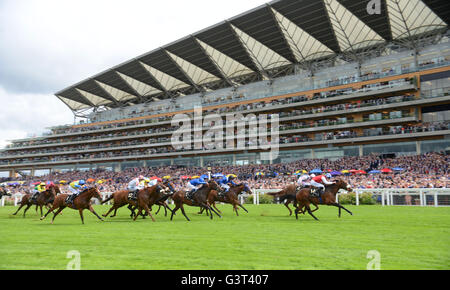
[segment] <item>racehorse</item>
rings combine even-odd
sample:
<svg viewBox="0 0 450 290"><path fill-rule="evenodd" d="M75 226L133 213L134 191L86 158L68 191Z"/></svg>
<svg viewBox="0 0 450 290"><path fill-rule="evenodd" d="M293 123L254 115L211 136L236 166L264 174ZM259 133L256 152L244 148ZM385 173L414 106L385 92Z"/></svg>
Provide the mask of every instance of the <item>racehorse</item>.
<svg viewBox="0 0 450 290"><path fill-rule="evenodd" d="M290 184L282 190L278 192L272 192L267 194L273 196L280 202L284 202L284 204L289 211L291 213L288 215L292 216L292 211L289 207L289 203L293 203L294 207L296 207L296 195L298 188L295 184Z"/></svg>
<svg viewBox="0 0 450 290"><path fill-rule="evenodd" d="M46 190L37 194L37 196L33 201L31 198L33 194L30 193L23 196L21 201L18 203L22 204L20 206L15 213L11 215L16 215L20 210L22 207L27 206L24 211L23 217L24 215L24 218L27 211L32 205L36 205L36 213L39 206L40 210L41 216L43 215L42 207L52 203L59 192L60 194L61 192L58 186L51 186Z"/></svg>
<svg viewBox="0 0 450 290"><path fill-rule="evenodd" d="M334 206L339 208L339 217L341 217L341 209L343 209L351 215L353 215L352 213L336 201L336 196L339 190L342 189L350 191L352 187L345 182L341 180L337 180L334 184L329 185L325 185L325 190L323 194L319 197L311 196L310 192L312 188L304 188L299 191L296 195L296 202L297 204L295 212L296 216L296 219L298 219L298 212L306 212L302 209L306 207L306 211L316 220L319 220L311 213L319 209L318 205L322 204L330 206ZM311 202L316 207L312 212L310 206Z"/></svg>
<svg viewBox="0 0 450 290"><path fill-rule="evenodd" d="M115 199L113 205L107 213L101 216L106 217L114 210L114 214L110 217L115 217L118 209L128 204L128 208L131 212L130 218L134 218L135 214L135 210L137 207L137 201L128 199L129 190L121 190L123 191L118 191L114 193L109 197L105 200L100 203L103 204L111 200L111 199ZM166 202L162 201L163 202L157 202L158 205L163 206L166 210L166 215L164 216L167 216L167 210L168 208L171 212L172 211L168 206ZM165 196L165 194L159 190L158 190L156 194L158 195L157 200L160 199ZM153 204L149 205L150 209Z"/></svg>
<svg viewBox="0 0 450 290"><path fill-rule="evenodd" d="M73 200L72 204L67 204L66 200L69 195L67 194L61 194L56 197L52 205L52 206L46 214L40 218L42 220L46 218L49 213L57 209L56 213L55 211L51 223L53 224L55 217L63 210L67 207L72 208L70 209L78 210L81 218L82 224L84 224L83 210L87 209L93 213L98 219L103 220L94 210L91 204L91 199L96 198L101 201L102 199L99 191L96 187L92 187L87 189L82 192Z"/></svg>
<svg viewBox="0 0 450 290"><path fill-rule="evenodd" d="M180 209L187 220L190 221L185 212L184 208L184 204L191 206L195 206L199 207L204 208L213 212L220 217L222 216L213 209L212 209L207 199L208 195L211 190L219 191L219 187L217 183L213 179L206 184L205 184L199 189L193 193L192 200L188 199L185 191L178 191L174 193L167 195L159 201L163 201L170 197L171 197L175 204L175 208L172 210L171 219L172 220L175 213ZM213 215L211 213L210 218L213 219Z"/></svg>
<svg viewBox="0 0 450 290"><path fill-rule="evenodd" d="M210 205L215 209L221 214L222 212L216 207L215 203L217 202L230 203L233 207L233 211L235 211L237 216L239 216L238 211L238 206L245 210L248 214L248 210L244 208L242 204L239 201L238 196L243 193L252 194L251 190L247 184L240 184L235 186L231 186L228 192L224 192L223 194L219 194L219 192L215 190L211 190L209 194L207 199ZM201 208L200 214L206 209ZM208 215L208 210L207 213Z"/></svg>
<svg viewBox="0 0 450 290"><path fill-rule="evenodd" d="M154 204L158 204L166 195L167 188L161 184L157 184L151 187L147 187L139 191L137 195L137 205L138 213L134 216L134 222L144 209L146 214L150 216L155 223L155 220L151 214L151 208Z"/></svg>

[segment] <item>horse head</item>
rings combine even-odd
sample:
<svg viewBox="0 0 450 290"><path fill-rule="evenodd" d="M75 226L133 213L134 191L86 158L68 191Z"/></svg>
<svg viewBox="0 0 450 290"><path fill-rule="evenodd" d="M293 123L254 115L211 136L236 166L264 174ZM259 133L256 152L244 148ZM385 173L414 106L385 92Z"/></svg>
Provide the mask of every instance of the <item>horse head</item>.
<svg viewBox="0 0 450 290"><path fill-rule="evenodd" d="M349 185L344 181L340 179L338 179L335 183L337 186L339 192L339 189L343 189L347 191L351 191L352 189L350 185Z"/></svg>
<svg viewBox="0 0 450 290"><path fill-rule="evenodd" d="M92 197L97 199L101 202L103 199L100 192L97 187L92 187L90 188L89 188L82 192L81 194L83 193L87 193L92 194Z"/></svg>
<svg viewBox="0 0 450 290"><path fill-rule="evenodd" d="M249 184L243 183L245 184L241 184L243 185L243 189L242 189L241 193L246 193L252 195L250 194L254 194L253 193L249 186L247 185Z"/></svg>
<svg viewBox="0 0 450 290"><path fill-rule="evenodd" d="M220 190L219 186L215 180L210 180L207 185L210 189L218 191L220 191Z"/></svg>

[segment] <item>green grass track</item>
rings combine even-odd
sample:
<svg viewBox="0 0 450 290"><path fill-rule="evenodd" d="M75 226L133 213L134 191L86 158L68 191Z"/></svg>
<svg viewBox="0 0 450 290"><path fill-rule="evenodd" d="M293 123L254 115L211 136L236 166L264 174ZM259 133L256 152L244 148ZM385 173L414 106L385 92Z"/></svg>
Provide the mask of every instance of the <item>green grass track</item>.
<svg viewBox="0 0 450 290"><path fill-rule="evenodd" d="M0 269L65 269L72 259L66 257L68 252L74 250L79 252L81 269L180 269L184 270L199 269L225 270L314 269L365 269L371 260L367 258L367 253L372 250L380 252L380 269L450 269L450 208L410 207L348 206L354 215L343 212L342 219L337 217L337 208L322 206L315 214L321 221L316 221L308 215L300 215L299 220L289 216L285 207L281 205L247 205L248 214L241 210L238 218L229 205L220 205L223 215L222 219L215 217L212 221L205 215L197 215L198 208L185 207L192 222L187 222L179 210L173 221L161 211L156 217L156 222L139 218L135 223L130 219L128 208L119 209L117 217L100 221L88 211L84 211L85 225L81 224L78 211L67 209L51 223L52 213L42 222L32 207L27 213L27 218L22 217L23 208L16 217L11 215L17 208L10 206L0 207ZM108 210L109 206L95 206L96 213L103 214Z"/></svg>

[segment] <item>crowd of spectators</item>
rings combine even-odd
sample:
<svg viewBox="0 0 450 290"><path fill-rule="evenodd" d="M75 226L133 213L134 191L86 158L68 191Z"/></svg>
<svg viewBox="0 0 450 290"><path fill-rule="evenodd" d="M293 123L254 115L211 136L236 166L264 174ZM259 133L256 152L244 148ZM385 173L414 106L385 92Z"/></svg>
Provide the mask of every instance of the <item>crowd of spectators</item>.
<svg viewBox="0 0 450 290"><path fill-rule="evenodd" d="M178 189L185 188L187 181L184 176L199 176L208 173L206 168L210 167L210 173L237 174L237 182L244 182L254 189L280 189L296 181L298 171L320 169L324 172L350 170L365 170L367 174L344 174L334 177L343 179L354 188L448 188L450 184L450 156L440 153L427 153L422 155L410 156L401 156L395 157L374 154L362 157L346 157L335 160L325 159L304 159L289 163L268 165L256 164L237 166L222 166L207 165L203 167L195 167L175 166L128 168L120 172L97 169L89 171L72 171L61 173L55 172L45 176L37 177L27 176L14 181L24 181L23 185L10 187L13 193L22 191L29 188L31 183L38 181L51 181L58 183L62 180L67 181L66 185L61 185L64 191L68 183L74 180L85 179L103 180L101 184L96 183L100 190L104 192L112 192L119 190L126 189L128 181L139 175L161 178L165 176L171 176L171 180ZM368 174L371 170L380 170L386 168L400 168L404 170L389 173ZM6 182L10 178L1 180L0 182Z"/></svg>
<svg viewBox="0 0 450 290"><path fill-rule="evenodd" d="M46 156L17 158L11 161L4 159L0 161L0 165L27 163L52 162L73 160L94 159L133 156L141 156L179 152L187 152L195 149L186 147L174 148L170 140L167 136L158 138L127 140L104 144L87 144L38 150L22 151L17 156L28 154L45 153L65 153L67 154L50 155ZM279 144L290 144L317 141L326 141L352 138L415 133L439 131L444 130L450 130L450 122L437 122L423 123L408 125L388 126L366 129L359 133L355 130L343 130L318 133L312 138L305 134L298 134L289 136L281 135L278 140ZM280 132L287 130L295 130L318 125L300 122L287 125L281 125L279 128ZM242 143L232 145L241 147L250 148L253 144L251 138ZM110 151L104 150L108 148L118 148L128 146L139 146L143 144L142 148L129 148L120 150ZM208 147L214 145L214 141L210 144L204 144L202 150L221 149L213 147ZM99 152L75 152L82 150L87 150L89 149L103 149ZM339 121L333 121L327 125L335 125L340 124ZM222 149L227 149L228 142L224 142ZM143 145L153 144L162 144L150 147L146 147ZM246 129L245 134L250 133ZM271 140L266 143L270 144ZM15 154L7 154L10 156Z"/></svg>
<svg viewBox="0 0 450 290"><path fill-rule="evenodd" d="M67 127L55 128L43 138L39 138L20 142L15 142L7 147L10 148L18 148L29 146L55 144L65 142L85 141L94 137L98 139L104 138L119 137L124 134L129 135L141 135L167 132L171 132L178 129L170 126L171 116L165 116L150 119L129 121L110 124L98 125L92 125L85 127ZM214 113L221 114L241 112L245 113L252 109L270 108L274 106L303 102L346 95L360 91L352 88L348 88L343 90L335 90L318 93L311 96L296 96L284 99L274 100L267 102L256 102L243 105L229 106L211 110L206 110L202 113L205 115ZM353 109L363 107L387 104L397 102L413 100L413 95L404 95L385 98L377 98L370 100L365 100L329 106L323 106L308 108L301 110L294 110L290 112L281 113L279 118L333 111ZM131 129L126 132L121 131L117 132L101 133L93 135L85 135L54 138L47 138L51 136L62 134L85 133L92 132L97 130L114 129L118 129L129 126L134 126L148 124L160 123L165 122L161 127L144 129ZM364 91L381 89L383 86L375 86L370 88L364 88ZM395 85L411 82L409 80L404 80ZM192 118L193 114L188 114Z"/></svg>

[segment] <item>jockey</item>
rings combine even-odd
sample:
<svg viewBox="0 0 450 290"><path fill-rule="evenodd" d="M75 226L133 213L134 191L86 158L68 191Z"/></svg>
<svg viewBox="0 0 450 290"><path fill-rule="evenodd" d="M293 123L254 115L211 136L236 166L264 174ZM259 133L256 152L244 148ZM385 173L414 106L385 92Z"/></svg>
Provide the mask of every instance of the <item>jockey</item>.
<svg viewBox="0 0 450 290"><path fill-rule="evenodd" d="M130 193L137 193L137 192L145 187L145 177L142 175L141 175L136 178L132 179L128 184L128 189Z"/></svg>
<svg viewBox="0 0 450 290"><path fill-rule="evenodd" d="M164 176L163 179L163 184L167 187L169 188L172 193L175 192L175 188L173 186L170 181L171 177L169 176Z"/></svg>
<svg viewBox="0 0 450 290"><path fill-rule="evenodd" d="M188 196L190 196L199 189L202 185L207 184L207 183L204 179L200 177L200 178L190 180L187 185L187 186L190 190L188 194Z"/></svg>
<svg viewBox="0 0 450 290"><path fill-rule="evenodd" d="M226 190L223 192L228 192L230 188L231 187L227 184L231 183L233 185L238 185L233 181L235 177L235 176L231 174L227 176L225 176L222 178L217 180L218 185L222 187L222 188Z"/></svg>
<svg viewBox="0 0 450 290"><path fill-rule="evenodd" d="M303 187L309 187L311 185L310 181L312 177L311 178L308 174L304 174L300 176L297 181L298 186Z"/></svg>
<svg viewBox="0 0 450 290"><path fill-rule="evenodd" d="M73 203L73 201L80 193L86 189L87 189L86 182L83 180L77 180L75 181L74 181L69 184L69 189L72 193L69 197L67 201L69 203Z"/></svg>
<svg viewBox="0 0 450 290"><path fill-rule="evenodd" d="M329 182L327 179L327 178L331 179L333 177L329 173L325 175L320 175L313 177L311 181L311 185L321 190L320 193L323 193L325 189L325 185L330 185L334 184L333 182Z"/></svg>
<svg viewBox="0 0 450 290"><path fill-rule="evenodd" d="M34 187L33 192L33 194L31 198L32 200L36 199L37 195L40 193L45 191L46 189L46 183L44 182L42 182L38 184Z"/></svg>

